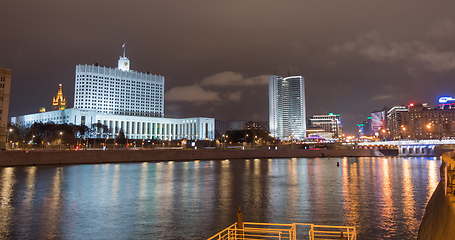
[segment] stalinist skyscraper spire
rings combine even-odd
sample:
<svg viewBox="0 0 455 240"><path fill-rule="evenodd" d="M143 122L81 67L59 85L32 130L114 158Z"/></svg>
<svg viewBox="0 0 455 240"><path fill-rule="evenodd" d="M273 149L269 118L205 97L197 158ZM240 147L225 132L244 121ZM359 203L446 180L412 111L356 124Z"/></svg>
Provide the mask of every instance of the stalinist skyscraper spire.
<svg viewBox="0 0 455 240"><path fill-rule="evenodd" d="M57 94L52 100L52 105L55 110L65 110L67 105L66 106L66 99L63 95L63 85L61 84L58 85L58 90Z"/></svg>

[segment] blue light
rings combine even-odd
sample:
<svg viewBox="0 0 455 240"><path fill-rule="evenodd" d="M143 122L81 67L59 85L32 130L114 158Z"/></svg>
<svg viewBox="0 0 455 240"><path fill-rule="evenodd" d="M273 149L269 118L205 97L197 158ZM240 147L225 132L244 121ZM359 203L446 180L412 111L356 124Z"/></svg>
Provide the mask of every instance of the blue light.
<svg viewBox="0 0 455 240"><path fill-rule="evenodd" d="M443 97L439 97L438 102L442 104L450 102L455 102L455 98L454 97L444 96Z"/></svg>

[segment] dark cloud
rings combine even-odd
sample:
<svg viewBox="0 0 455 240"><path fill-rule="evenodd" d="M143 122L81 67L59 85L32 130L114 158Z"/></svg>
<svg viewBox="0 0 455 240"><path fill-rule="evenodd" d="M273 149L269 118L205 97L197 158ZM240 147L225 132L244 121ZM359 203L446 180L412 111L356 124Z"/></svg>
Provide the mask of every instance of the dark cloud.
<svg viewBox="0 0 455 240"><path fill-rule="evenodd" d="M189 86L175 87L166 92L165 96L167 101L182 102L190 102L199 104L202 102L208 103L222 100L220 99L219 93L201 88L199 85L191 85Z"/></svg>
<svg viewBox="0 0 455 240"><path fill-rule="evenodd" d="M172 102L186 102L194 105L207 104L223 104L219 107L230 102L242 101L242 93L253 87L264 86L268 84L268 76L244 77L242 74L233 72L221 72L207 77L191 85L181 86L172 88L166 92L166 100Z"/></svg>
<svg viewBox="0 0 455 240"><path fill-rule="evenodd" d="M373 61L391 63L401 63L421 67L429 71L440 72L452 71L455 70L455 51L449 50L438 49L430 43L420 41L400 42L392 42L384 40L377 32L370 32L355 39L355 40L331 47L333 52L339 54L347 53L350 54L357 54Z"/></svg>
<svg viewBox="0 0 455 240"><path fill-rule="evenodd" d="M13 82L11 115L35 112L39 107L48 105L59 83L63 83L65 93L72 102L74 83L74 65L97 63L114 67L123 42L128 41L128 55L132 62L132 68L141 71L148 71L165 75L167 93L166 116L209 116L221 119L267 119L267 86L264 76L270 74L302 74L306 81L308 113L338 112L343 114L346 126L350 129L369 112L387 105L419 101L433 102L438 95L454 95L455 44L454 18L455 0L402 0L398 1L366 0L240 0L218 1L206 0L184 1L156 0L94 0L65 1L47 0L34 1L16 0L2 2L0 49L0 66L13 68Z"/></svg>
<svg viewBox="0 0 455 240"><path fill-rule="evenodd" d="M248 77L250 78L244 77L241 73L231 72L223 72L212 75L206 78L201 81L201 85L209 86L222 87L228 87L233 86L240 87L249 86L268 85L268 77L267 75L252 77Z"/></svg>

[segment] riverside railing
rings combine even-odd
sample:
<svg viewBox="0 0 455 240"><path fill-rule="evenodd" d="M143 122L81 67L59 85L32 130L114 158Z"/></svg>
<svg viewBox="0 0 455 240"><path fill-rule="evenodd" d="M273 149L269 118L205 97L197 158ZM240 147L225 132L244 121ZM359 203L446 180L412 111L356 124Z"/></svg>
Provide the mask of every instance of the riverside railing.
<svg viewBox="0 0 455 240"><path fill-rule="evenodd" d="M281 224L275 223L242 222L244 223L235 223L222 230L211 237L207 240L288 240L306 239L311 240L329 240L333 239L344 240L357 240L357 235L356 228L352 226L340 226L320 225L301 223Z"/></svg>

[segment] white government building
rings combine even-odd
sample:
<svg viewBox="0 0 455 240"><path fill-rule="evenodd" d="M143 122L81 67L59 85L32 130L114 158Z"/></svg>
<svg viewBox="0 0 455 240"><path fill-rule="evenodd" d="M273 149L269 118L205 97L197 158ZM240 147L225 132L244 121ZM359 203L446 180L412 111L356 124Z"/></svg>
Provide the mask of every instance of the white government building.
<svg viewBox="0 0 455 240"><path fill-rule="evenodd" d="M303 76L291 76L287 77L275 76L270 76L269 81L269 128L272 136L284 140L289 140L294 139L301 140L306 138L306 120L305 97L305 93L304 80Z"/></svg>
<svg viewBox="0 0 455 240"><path fill-rule="evenodd" d="M94 65L77 65L75 75L75 93L74 108L68 109L31 114L11 118L12 123L24 127L28 127L37 122L45 123L50 122L64 124L84 125L92 129L99 124L107 126L109 133L103 132L103 129L95 129L96 133L90 137L108 136L114 138L122 129L128 139L150 139L173 140L181 139L202 140L213 140L215 136L215 119L199 117L178 119L174 118L164 118L164 76L138 72L130 70L130 62L124 52L118 62L118 68L112 68Z"/></svg>

